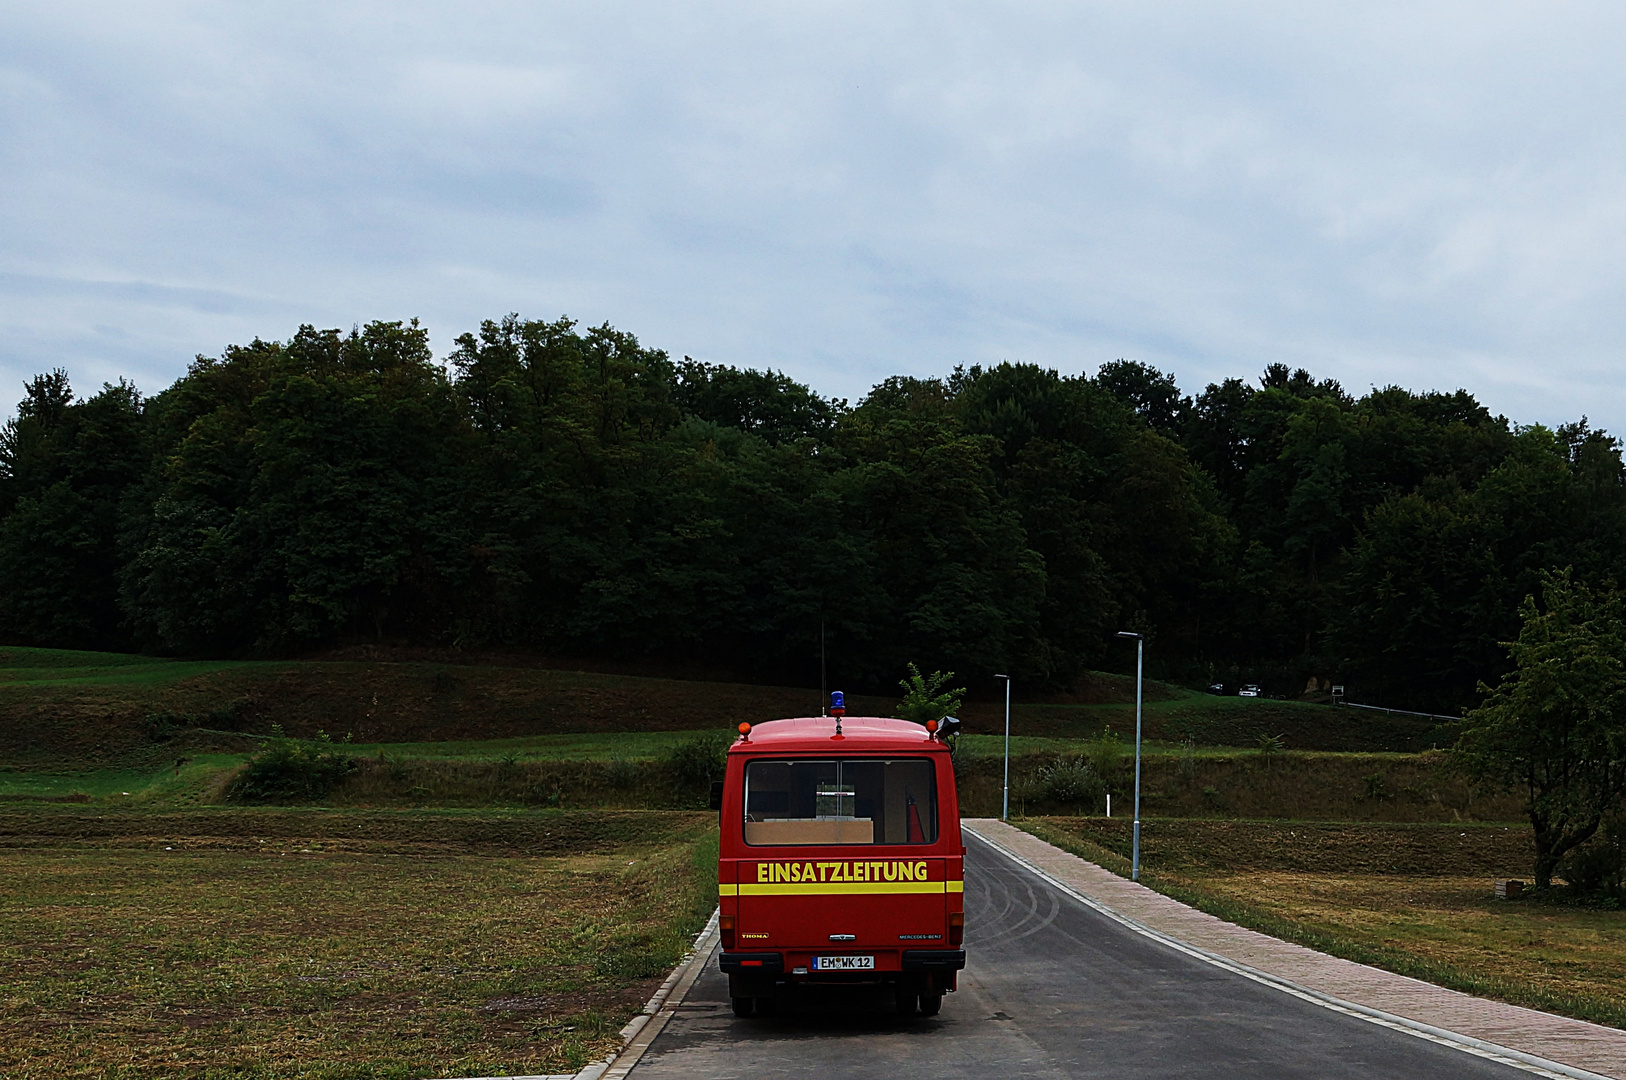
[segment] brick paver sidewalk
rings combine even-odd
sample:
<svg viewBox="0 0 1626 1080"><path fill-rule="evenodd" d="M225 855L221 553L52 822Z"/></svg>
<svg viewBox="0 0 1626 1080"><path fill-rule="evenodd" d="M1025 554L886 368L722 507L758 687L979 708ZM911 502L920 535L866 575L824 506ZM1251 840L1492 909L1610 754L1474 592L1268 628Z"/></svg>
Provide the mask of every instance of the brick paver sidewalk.
<svg viewBox="0 0 1626 1080"><path fill-rule="evenodd" d="M1224 922L1064 851L997 819L964 819L963 828L1010 851L1106 908L1184 943L1326 995L1591 1072L1626 1080L1626 1032L1476 997L1328 955Z"/></svg>

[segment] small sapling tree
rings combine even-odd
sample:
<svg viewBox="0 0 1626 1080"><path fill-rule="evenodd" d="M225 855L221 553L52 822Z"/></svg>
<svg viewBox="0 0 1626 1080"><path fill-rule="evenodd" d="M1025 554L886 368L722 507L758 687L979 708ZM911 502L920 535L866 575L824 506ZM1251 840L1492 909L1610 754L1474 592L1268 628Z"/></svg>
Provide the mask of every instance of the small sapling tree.
<svg viewBox="0 0 1626 1080"><path fill-rule="evenodd" d="M904 691L904 697L898 707L897 718L924 724L958 712L966 693L965 688L950 688L949 685L955 676L954 672L935 671L924 677L913 662L907 664L909 675L898 684Z"/></svg>
<svg viewBox="0 0 1626 1080"><path fill-rule="evenodd" d="M1471 779L1524 790L1536 848L1533 876L1539 886L1549 886L1555 869L1568 853L1591 838L1626 791L1626 618L1619 595L1601 594L1572 579L1569 570L1543 576L1544 609L1528 596L1521 609L1523 624L1518 640L1507 645L1516 668L1493 690L1481 684L1486 700L1464 718L1454 753L1457 763Z"/></svg>

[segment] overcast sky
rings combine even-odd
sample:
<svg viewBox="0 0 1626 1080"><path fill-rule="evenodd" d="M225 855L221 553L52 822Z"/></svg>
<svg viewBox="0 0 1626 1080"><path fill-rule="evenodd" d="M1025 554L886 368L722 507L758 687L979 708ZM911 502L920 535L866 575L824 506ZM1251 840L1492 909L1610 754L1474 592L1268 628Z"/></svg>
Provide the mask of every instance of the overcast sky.
<svg viewBox="0 0 1626 1080"><path fill-rule="evenodd" d="M826 393L855 398L888 373L943 374L958 363L1030 361L1076 373L1123 356L1173 371L1186 391L1281 360L1363 392L1373 384L1468 390L1516 421L1554 423L1578 417L1626 433L1626 259L1626 7L1597 3L1192 4L616 3L37 3L8 0L0 14L0 406L9 410L28 374L63 365L82 394L122 375L155 393L181 374L192 355L298 328L420 316L443 357L456 335L506 313L612 323L675 355L782 370Z"/></svg>

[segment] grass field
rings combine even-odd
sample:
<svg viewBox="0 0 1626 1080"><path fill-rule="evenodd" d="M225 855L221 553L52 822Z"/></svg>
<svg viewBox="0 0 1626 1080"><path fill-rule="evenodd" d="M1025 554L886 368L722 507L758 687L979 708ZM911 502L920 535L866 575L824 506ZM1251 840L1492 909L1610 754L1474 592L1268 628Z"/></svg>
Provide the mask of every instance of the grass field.
<svg viewBox="0 0 1626 1080"><path fill-rule="evenodd" d="M715 818L705 814L390 814L300 810L239 810L154 814L53 809L0 815L0 1075L26 1080L50 1077L402 1077L571 1071L618 1046L616 1032L677 960L715 901Z"/></svg>
<svg viewBox="0 0 1626 1080"><path fill-rule="evenodd" d="M703 812L704 788L681 749L695 738L725 736L736 723L816 711L817 694L803 689L511 666L363 658L305 662L207 662L0 648L0 1075L8 1077L398 1077L567 1071L612 1048L619 1027L676 959L714 902L715 815ZM1528 830L1503 824L1518 814L1515 799L1469 790L1434 753L1417 753L1434 735L1429 725L1298 703L1219 698L1154 684L1146 708L1147 881L1223 916L1305 944L1474 992L1615 1024L1626 1021L1621 914L1490 901L1490 880L1529 872ZM1126 812L1133 713L1129 679L1097 675L1067 693L1013 710L1012 783L1017 811L1075 815L1028 820L1035 832L1120 868L1128 822L1094 817L1100 807L1052 799L1057 763L1095 761ZM295 736L348 735L357 766L317 808L224 806L226 783L276 723ZM1001 705L972 700L955 760L965 814L997 813L1003 780ZM891 698L849 698L854 712L888 713ZM1260 753L1259 735L1279 735L1286 751ZM1124 740L1104 752L1104 729Z"/></svg>
<svg viewBox="0 0 1626 1080"><path fill-rule="evenodd" d="M1143 883L1228 920L1327 952L1475 994L1626 1028L1626 913L1531 901L1496 901L1491 888L1496 877L1528 878L1533 852L1528 827L1509 825L1389 825L1283 822L1143 821ZM1130 823L1076 818L1033 818L1019 823L1036 835L1127 876Z"/></svg>
<svg viewBox="0 0 1626 1080"><path fill-rule="evenodd" d="M686 808L703 805L704 787L673 768L672 752L707 732L673 731L529 736L509 739L348 745L360 767L324 800L332 806L420 807ZM1474 790L1450 771L1442 755L1283 751L1275 753L1150 742L1146 746L1143 788L1147 813L1160 816L1396 821L1506 821L1520 816L1519 800L1508 794ZM0 801L65 800L152 808L208 805L222 801L226 780L260 742L240 736L238 753L188 751L180 738L166 744L178 757L144 767L51 772L0 768ZM1105 801L1058 802L1044 785L1045 771L1055 763L1096 756L1100 746L1091 740L1021 736L1012 739L1012 806L1018 814L1068 813L1101 814ZM963 735L956 757L962 808L970 816L995 813L1001 804L1004 774L1001 737ZM1121 812L1132 786L1130 745L1121 743L1109 779Z"/></svg>
<svg viewBox="0 0 1626 1080"><path fill-rule="evenodd" d="M113 767L154 769L177 756L243 750L243 734L265 734L274 723L300 738L322 731L371 747L511 740L732 728L738 722L817 713L820 703L816 689L677 679L541 667L360 659L317 661L197 661L13 647L0 649L0 763L17 770L56 772ZM1280 735L1289 748L1352 751L1419 750L1430 745L1434 729L1426 723L1294 702L1215 697L1154 683L1149 686L1145 720L1148 739L1250 747L1262 735ZM1126 736L1133 732L1132 680L1095 673L1066 693L1015 703L1011 725L1018 736L1084 740L1108 727ZM991 736L1004 730L1001 702L972 697L961 712L969 733ZM897 700L854 694L848 700L854 714L889 714Z"/></svg>

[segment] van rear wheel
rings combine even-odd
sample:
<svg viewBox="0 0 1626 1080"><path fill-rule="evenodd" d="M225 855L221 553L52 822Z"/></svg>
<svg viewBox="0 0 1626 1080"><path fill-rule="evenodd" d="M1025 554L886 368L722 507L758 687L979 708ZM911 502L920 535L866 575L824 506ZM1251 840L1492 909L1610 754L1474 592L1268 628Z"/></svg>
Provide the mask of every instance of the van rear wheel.
<svg viewBox="0 0 1626 1080"><path fill-rule="evenodd" d="M755 999L748 997L731 997L732 1011L736 1017L752 1017L756 1011L756 1004Z"/></svg>
<svg viewBox="0 0 1626 1080"><path fill-rule="evenodd" d="M920 998L920 1012L926 1016L934 1016L939 1013L942 1005L943 995L939 993L923 993Z"/></svg>

